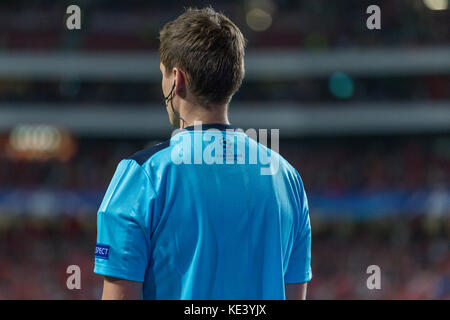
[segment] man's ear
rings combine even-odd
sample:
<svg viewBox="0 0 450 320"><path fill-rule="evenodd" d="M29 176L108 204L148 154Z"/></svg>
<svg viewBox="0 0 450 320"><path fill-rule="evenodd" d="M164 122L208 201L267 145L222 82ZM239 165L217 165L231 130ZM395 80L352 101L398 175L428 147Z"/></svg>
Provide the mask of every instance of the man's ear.
<svg viewBox="0 0 450 320"><path fill-rule="evenodd" d="M176 81L175 94L183 98L186 96L186 86L187 78L186 73L182 70L178 68L174 68L173 70L174 78Z"/></svg>

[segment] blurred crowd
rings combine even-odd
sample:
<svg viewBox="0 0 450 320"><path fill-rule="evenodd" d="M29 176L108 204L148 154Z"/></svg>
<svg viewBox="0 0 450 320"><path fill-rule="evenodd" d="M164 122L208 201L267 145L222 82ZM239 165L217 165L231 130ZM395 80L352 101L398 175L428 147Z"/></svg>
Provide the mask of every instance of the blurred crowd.
<svg viewBox="0 0 450 320"><path fill-rule="evenodd" d="M101 293L100 280L93 275L93 255L95 244L95 221L90 221L88 226L84 227L79 221L69 218L62 218L51 221L35 220L23 218L11 221L0 220L0 299L98 299ZM75 290L71 291L67 289L66 281L70 274L66 274L68 265L78 265L81 270L81 290Z"/></svg>
<svg viewBox="0 0 450 320"><path fill-rule="evenodd" d="M373 1L350 0L346 2L282 0L214 0L214 7L226 13L242 30L248 41L248 53L255 49L272 50L299 49L303 52L321 53L331 49L378 48L414 49L420 47L446 46L450 44L448 24L449 10L430 10L422 0L402 0L384 1L380 4L382 15L382 29L369 32L366 27L367 8ZM159 44L158 33L163 24L179 15L184 7L193 6L201 7L210 4L207 0L191 1L170 0L162 2L135 0L70 1L70 4L78 4L82 11L82 30L67 32L64 21L67 2L43 0L2 0L0 4L0 52L36 51L41 53L76 52L101 52L110 51L155 53ZM257 81L249 79L234 97L232 102L291 102L313 108L316 103L337 102L378 102L445 101L450 99L450 79L447 73L422 75L406 74L377 77L345 75L337 87L343 86L351 93L345 96L337 94L330 89L330 75L312 78L301 76L283 81L261 77ZM65 79L0 78L0 103L44 104L58 108L75 104L80 107L98 104L125 108L130 105L144 107L161 104L162 95L159 80L145 81L114 81L106 79L94 81L69 76ZM249 15L254 9L263 10L270 18L270 24L265 30L253 31Z"/></svg>
<svg viewBox="0 0 450 320"><path fill-rule="evenodd" d="M308 299L450 299L450 255L448 251L448 237L450 225L444 220L429 220L421 218L412 219L373 221L365 223L352 222L333 224L312 220L312 262L313 278L308 287ZM95 219L83 220L68 217L47 221L35 220L31 218L18 221L0 220L0 299L97 299L101 298L102 276L93 274L95 239ZM69 276L66 268L71 265L78 265L81 271L81 290L67 290L66 282ZM369 276L366 271L369 265L378 265L381 271L381 289L368 290L366 283Z"/></svg>
<svg viewBox="0 0 450 320"><path fill-rule="evenodd" d="M407 103L417 101L437 102L450 100L450 75L427 75L425 76L387 76L380 78L349 77L341 80L343 85L348 85L351 89L351 95L344 97L335 96L330 89L330 79L326 77L316 78L300 78L283 81L275 81L271 79L245 80L245 85L234 95L231 108L237 103L251 103L255 105L261 104L260 107L269 102L276 103L293 103L314 109L318 103L335 103L337 108L339 103L365 103L398 102ZM9 79L0 79L0 103L27 103L44 104L58 109L75 104L79 107L90 107L94 104L106 106L110 108L126 108L130 106L145 108L162 105L162 94L160 80L151 82L141 81L128 82L106 81L82 81L78 79L70 79L54 81L44 81Z"/></svg>
<svg viewBox="0 0 450 320"><path fill-rule="evenodd" d="M435 188L448 188L450 180L450 155L448 149L449 141L446 137L436 138L407 136L409 137L357 137L324 141L320 142L316 141L303 142L302 140L285 146L280 145L280 153L294 165L301 175L305 185L310 191L335 193L359 190L417 190Z"/></svg>
<svg viewBox="0 0 450 320"><path fill-rule="evenodd" d="M312 238L312 255L313 279L308 288L308 297L315 299L450 299L450 255L448 249L449 225L448 220L428 220L423 218L413 219L402 218L368 222L364 223L342 223L324 226L324 230L320 230L320 226ZM381 289L367 290L367 280L371 273L367 273L367 268L371 265L380 266L381 276ZM314 220L312 226L314 231Z"/></svg>
<svg viewBox="0 0 450 320"><path fill-rule="evenodd" d="M448 136L438 137L397 137L353 137L318 139L310 138L280 141L279 151L300 173L308 191L337 193L358 190L417 190L437 188L448 188L450 179L450 155L448 151ZM159 141L99 139L80 139L78 143L78 151L72 159L66 162L56 161L19 161L0 156L0 188L34 188L90 190L105 190L119 161L138 151L154 144Z"/></svg>
<svg viewBox="0 0 450 320"><path fill-rule="evenodd" d="M378 2L382 13L382 29L368 34L366 27L367 8L373 1L352 0L338 3L324 0L307 1L289 0L214 0L214 8L227 14L242 30L248 40L250 48L261 47L296 47L308 50L326 50L330 48L393 46L413 47L429 45L443 45L449 43L448 30L449 10L434 11L429 9L423 0L399 0ZM0 4L0 48L52 50L57 49L104 50L144 50L153 49L158 46L158 31L164 23L180 14L182 8L192 6L201 7L211 4L211 1L202 0L192 1L170 0L162 2L140 0L64 1L38 0L2 0ZM64 20L66 9L69 4L78 4L83 12L82 29L78 32L66 32Z"/></svg>

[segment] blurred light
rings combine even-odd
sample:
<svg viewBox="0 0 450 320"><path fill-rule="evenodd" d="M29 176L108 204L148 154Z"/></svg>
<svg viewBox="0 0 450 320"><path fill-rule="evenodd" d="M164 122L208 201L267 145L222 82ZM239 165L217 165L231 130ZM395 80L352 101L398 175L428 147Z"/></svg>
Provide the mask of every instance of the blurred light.
<svg viewBox="0 0 450 320"><path fill-rule="evenodd" d="M424 0L424 4L427 5L425 6L431 10L446 10L448 7L448 0Z"/></svg>
<svg viewBox="0 0 450 320"><path fill-rule="evenodd" d="M264 31L268 29L271 25L272 23L272 16L267 12L262 9L258 8L255 8L248 11L246 16L246 20L248 25L252 30L257 31Z"/></svg>
<svg viewBox="0 0 450 320"><path fill-rule="evenodd" d="M331 75L331 76L329 80L329 89L334 96L341 99L348 98L352 96L354 91L354 87L353 80L346 74L342 72L336 72Z"/></svg>
<svg viewBox="0 0 450 320"><path fill-rule="evenodd" d="M22 125L15 128L12 132L10 138L10 145L14 148L21 151L27 151L34 150L47 152L50 151L54 151L57 147L61 139L59 131L52 127L43 125L33 126L26 126Z"/></svg>
<svg viewBox="0 0 450 320"><path fill-rule="evenodd" d="M52 158L56 158L62 161L69 160L75 152L75 141L66 131L49 125L35 125L23 124L15 127L10 134L7 149L7 153L10 158L14 159L37 160L44 161Z"/></svg>
<svg viewBox="0 0 450 320"><path fill-rule="evenodd" d="M257 8L261 9L271 15L273 15L277 9L277 6L275 2L271 0L247 0L245 3L246 11Z"/></svg>

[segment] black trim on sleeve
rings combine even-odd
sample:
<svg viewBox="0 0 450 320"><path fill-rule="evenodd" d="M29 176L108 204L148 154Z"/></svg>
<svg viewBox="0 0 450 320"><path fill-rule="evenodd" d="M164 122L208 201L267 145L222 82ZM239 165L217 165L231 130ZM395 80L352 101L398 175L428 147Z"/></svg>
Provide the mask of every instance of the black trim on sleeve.
<svg viewBox="0 0 450 320"><path fill-rule="evenodd" d="M146 162L149 158L158 152L170 146L170 140L168 140L161 143L157 144L153 146L137 152L129 157L125 158L128 159L134 160L140 165L141 165Z"/></svg>

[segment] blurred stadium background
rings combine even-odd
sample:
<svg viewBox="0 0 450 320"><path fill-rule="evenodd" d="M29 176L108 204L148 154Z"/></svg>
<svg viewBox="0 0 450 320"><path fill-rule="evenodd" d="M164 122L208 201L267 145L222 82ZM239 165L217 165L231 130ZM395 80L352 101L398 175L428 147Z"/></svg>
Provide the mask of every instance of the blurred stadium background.
<svg viewBox="0 0 450 320"><path fill-rule="evenodd" d="M230 104L230 120L242 128L280 128L280 151L301 173L309 198L313 233L312 250L313 278L308 287L308 299L450 299L449 213L450 207L450 58L448 0L338 1L251 0L191 1L100 0L68 1L38 0L1 0L0 5L0 299L98 299L101 293L102 277L93 274L96 211L119 160L143 148L168 138L171 132L162 98L157 52L159 27L182 12L183 7L212 5L229 16L241 29L248 40L245 82ZM82 11L82 29L70 31L65 28L66 9L69 4L78 4ZM80 265L82 273L82 290L67 290L66 285L66 267L73 264ZM379 265L382 271L381 290L368 290L366 268L373 264ZM368 30L366 8L373 3L381 7L381 30Z"/></svg>

